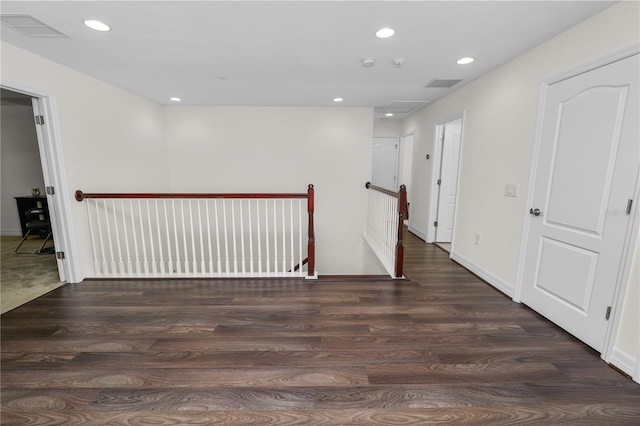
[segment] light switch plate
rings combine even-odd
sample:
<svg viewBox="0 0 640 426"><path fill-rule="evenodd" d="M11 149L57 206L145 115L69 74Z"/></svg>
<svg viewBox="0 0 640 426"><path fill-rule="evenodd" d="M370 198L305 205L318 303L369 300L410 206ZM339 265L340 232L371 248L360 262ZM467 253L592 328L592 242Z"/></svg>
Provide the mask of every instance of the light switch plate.
<svg viewBox="0 0 640 426"><path fill-rule="evenodd" d="M517 184L510 183L506 183L508 184L505 184L505 188L504 195L510 197L518 197L518 191L519 189Z"/></svg>

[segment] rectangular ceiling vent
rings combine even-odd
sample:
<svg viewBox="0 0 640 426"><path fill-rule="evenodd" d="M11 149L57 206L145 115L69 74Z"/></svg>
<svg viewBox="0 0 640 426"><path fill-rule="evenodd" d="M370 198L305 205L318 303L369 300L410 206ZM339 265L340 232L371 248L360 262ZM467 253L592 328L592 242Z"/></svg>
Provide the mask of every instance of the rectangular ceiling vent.
<svg viewBox="0 0 640 426"><path fill-rule="evenodd" d="M67 37L66 35L46 24L42 22L30 15L24 14L5 14L0 15L0 19L2 23L30 37Z"/></svg>
<svg viewBox="0 0 640 426"><path fill-rule="evenodd" d="M418 100L420 101L406 100L393 100L390 104L386 105L382 110L387 113L402 114L408 114L420 108L428 103L428 101Z"/></svg>
<svg viewBox="0 0 640 426"><path fill-rule="evenodd" d="M457 79L434 79L425 85L425 88L449 88L462 81L463 80Z"/></svg>

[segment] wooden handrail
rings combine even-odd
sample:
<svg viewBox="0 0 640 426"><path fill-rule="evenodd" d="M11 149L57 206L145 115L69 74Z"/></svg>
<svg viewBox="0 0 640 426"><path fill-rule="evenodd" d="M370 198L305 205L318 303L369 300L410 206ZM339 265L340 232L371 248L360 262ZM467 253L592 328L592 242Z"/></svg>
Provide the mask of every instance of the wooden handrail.
<svg viewBox="0 0 640 426"><path fill-rule="evenodd" d="M375 191L381 192L393 197L398 198L399 196L397 192L394 192L385 188L374 185L369 182L366 182L365 187L368 189L377 190Z"/></svg>
<svg viewBox="0 0 640 426"><path fill-rule="evenodd" d="M77 190L75 193L75 199L80 202L87 198L100 199L191 199L250 199L300 199L308 197L308 193L87 193Z"/></svg>
<svg viewBox="0 0 640 426"><path fill-rule="evenodd" d="M311 277L315 276L315 242L314 219L314 185L308 184L307 193L85 193L79 189L75 193L75 198L79 203L88 198L99 199L303 199L307 198L308 222L308 276Z"/></svg>

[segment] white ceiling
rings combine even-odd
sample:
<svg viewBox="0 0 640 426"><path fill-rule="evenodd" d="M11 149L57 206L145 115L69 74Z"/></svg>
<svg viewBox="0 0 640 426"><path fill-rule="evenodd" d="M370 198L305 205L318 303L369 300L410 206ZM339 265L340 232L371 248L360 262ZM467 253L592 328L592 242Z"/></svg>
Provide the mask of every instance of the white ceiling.
<svg viewBox="0 0 640 426"><path fill-rule="evenodd" d="M434 101L614 3L599 1L282 1L8 1L2 0L1 14L28 14L58 30L67 37L31 37L3 24L0 37L5 41L162 104L170 104L169 97L177 96L183 99L182 105L323 106L335 105L333 97L343 97L343 106L374 106L379 116L386 108L402 110L394 107L394 101L406 101L402 105L420 105L421 101ZM102 34L83 26L84 19L98 19L111 26L112 31ZM464 80L450 89L423 87L433 79L460 79ZM376 39L374 32L385 25L396 29L396 35L389 39ZM465 67L454 62L462 56L473 56L477 61ZM375 67L363 68L359 62L364 57L375 57ZM407 60L400 69L391 63L396 57Z"/></svg>

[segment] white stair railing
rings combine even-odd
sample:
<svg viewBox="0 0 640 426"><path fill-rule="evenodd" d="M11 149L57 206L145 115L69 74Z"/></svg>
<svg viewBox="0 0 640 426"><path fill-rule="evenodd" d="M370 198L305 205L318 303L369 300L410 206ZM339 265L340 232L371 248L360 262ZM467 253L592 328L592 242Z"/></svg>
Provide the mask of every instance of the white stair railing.
<svg viewBox="0 0 640 426"><path fill-rule="evenodd" d="M402 184L398 194L367 182L368 196L367 216L364 234L364 239L391 277L398 278L403 278L403 257L404 249L403 245L404 223L407 212L406 188Z"/></svg>
<svg viewBox="0 0 640 426"><path fill-rule="evenodd" d="M89 231L91 242L94 271L93 277L110 278L165 277L316 277L313 221L314 191L310 184L307 193L290 194L105 194L76 192L76 200L86 202Z"/></svg>

